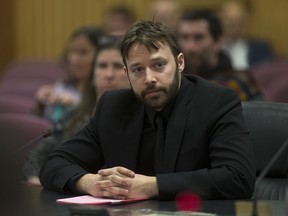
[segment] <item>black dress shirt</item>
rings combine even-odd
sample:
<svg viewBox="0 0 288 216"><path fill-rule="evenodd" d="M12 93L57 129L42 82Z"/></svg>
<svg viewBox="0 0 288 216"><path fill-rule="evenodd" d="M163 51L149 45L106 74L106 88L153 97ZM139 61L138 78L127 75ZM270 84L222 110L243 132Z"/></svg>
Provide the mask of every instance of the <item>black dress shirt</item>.
<svg viewBox="0 0 288 216"><path fill-rule="evenodd" d="M154 155L156 140L156 129L155 122L156 110L153 109L146 106L145 107L145 114L141 141L141 145L139 149L139 153L138 158L136 172L137 170L137 173L146 175L150 176L154 176L156 174L155 171L155 159ZM175 97L171 99L168 103L159 113L163 116L164 120L164 124L166 127L168 120L169 122L169 116L173 108L176 98L180 96L181 98L181 94L179 94L179 93L181 89L181 85L178 92L178 93ZM151 157L147 157L148 154ZM164 149L165 151L165 146Z"/></svg>

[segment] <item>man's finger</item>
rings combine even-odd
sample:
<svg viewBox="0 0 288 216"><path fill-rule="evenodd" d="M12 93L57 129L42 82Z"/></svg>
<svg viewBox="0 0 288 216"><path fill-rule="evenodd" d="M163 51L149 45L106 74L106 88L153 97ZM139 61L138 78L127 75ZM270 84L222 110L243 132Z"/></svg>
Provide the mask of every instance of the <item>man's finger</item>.
<svg viewBox="0 0 288 216"><path fill-rule="evenodd" d="M134 178L135 174L133 171L128 169L124 167L116 167L116 168L119 173L128 177Z"/></svg>
<svg viewBox="0 0 288 216"><path fill-rule="evenodd" d="M129 190L128 189L124 189L119 187L108 187L104 189L100 189L99 191L99 194L104 197L108 197L110 198L117 197L127 197L129 193Z"/></svg>
<svg viewBox="0 0 288 216"><path fill-rule="evenodd" d="M134 172L124 167L112 167L114 168L103 169L98 171L98 174L103 176L114 175L124 176L134 178L135 174Z"/></svg>

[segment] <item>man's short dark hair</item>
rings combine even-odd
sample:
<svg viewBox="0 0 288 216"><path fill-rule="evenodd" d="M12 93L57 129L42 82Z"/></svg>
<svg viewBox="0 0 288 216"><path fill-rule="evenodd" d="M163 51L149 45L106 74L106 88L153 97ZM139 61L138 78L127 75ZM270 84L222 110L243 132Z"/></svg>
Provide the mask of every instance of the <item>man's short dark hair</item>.
<svg viewBox="0 0 288 216"><path fill-rule="evenodd" d="M214 12L208 9L194 9L196 10L191 10L184 12L180 19L180 23L182 21L196 21L203 20L207 22L208 23L209 31L215 41L216 41L221 37L223 32L222 27L221 21L219 19L214 13Z"/></svg>
<svg viewBox="0 0 288 216"><path fill-rule="evenodd" d="M180 52L180 49L176 37L173 33L169 27L164 24L159 22L147 21L140 21L133 25L126 33L123 39L121 46L121 54L126 67L126 59L128 56L129 51L131 47L134 43L140 43L146 46L149 50L154 49L158 50L160 47L160 43L167 44L170 48L173 54L175 61Z"/></svg>

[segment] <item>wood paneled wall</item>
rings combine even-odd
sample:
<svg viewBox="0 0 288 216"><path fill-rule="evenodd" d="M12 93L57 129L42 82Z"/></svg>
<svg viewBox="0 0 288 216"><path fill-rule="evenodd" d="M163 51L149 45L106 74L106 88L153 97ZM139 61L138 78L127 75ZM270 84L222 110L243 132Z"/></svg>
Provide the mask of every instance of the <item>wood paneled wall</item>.
<svg viewBox="0 0 288 216"><path fill-rule="evenodd" d="M16 59L24 59L33 57L48 58L54 58L61 53L66 44L70 34L77 28L84 25L101 25L105 16L105 12L114 4L124 4L135 10L140 12L144 5L143 1L125 0L74 0L14 0L16 3L15 13L17 22L15 26L17 34L15 43L17 48Z"/></svg>
<svg viewBox="0 0 288 216"><path fill-rule="evenodd" d="M288 17L288 0L251 0L252 13L250 27L250 32L252 36L263 38L271 42L277 54L288 57L288 23L287 25Z"/></svg>
<svg viewBox="0 0 288 216"><path fill-rule="evenodd" d="M1 52L0 59L5 61L0 67L13 60L20 60L34 58L56 58L61 54L72 31L80 26L89 24L102 25L105 16L105 12L113 5L118 4L126 5L134 11L138 19L151 19L149 12L150 4L153 0L55 0L10 0L1 2L0 17L2 30L6 28L0 39ZM288 57L288 30L286 22L288 19L288 0L244 0L251 3L253 10L250 25L250 31L251 35L269 40L274 47L277 53ZM202 7L204 6L214 8L219 6L225 0L177 0L184 8L193 7Z"/></svg>
<svg viewBox="0 0 288 216"><path fill-rule="evenodd" d="M14 39L15 33L13 28L14 24L14 6L12 1L2 1L0 5L0 35L0 75L1 77L1 72L13 59L15 55Z"/></svg>

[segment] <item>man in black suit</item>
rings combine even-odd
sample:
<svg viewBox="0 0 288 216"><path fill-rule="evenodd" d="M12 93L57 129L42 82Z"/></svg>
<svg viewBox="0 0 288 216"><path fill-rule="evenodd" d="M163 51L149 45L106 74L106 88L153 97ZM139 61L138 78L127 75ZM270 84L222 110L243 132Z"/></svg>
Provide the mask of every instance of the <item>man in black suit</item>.
<svg viewBox="0 0 288 216"><path fill-rule="evenodd" d="M249 141L249 137L242 114L241 104L239 99L233 91L210 83L198 77L194 76L187 78L181 75L185 65L183 52L181 53L175 37L169 28L162 24L148 21L143 21L136 24L129 29L124 37L121 50L126 72L130 82L132 89L108 92L103 95L98 103L95 115L88 124L71 139L65 142L53 153L49 157L40 172L40 179L43 186L56 191L90 194L94 196L117 198L147 198L172 199L184 192L194 193L204 199L228 199L249 198L253 192L255 180L255 170L252 147ZM158 126L158 122L163 122L162 126ZM161 121L157 117L162 115Z"/></svg>
<svg viewBox="0 0 288 216"><path fill-rule="evenodd" d="M178 23L177 30L177 36L179 45L185 56L185 68L182 74L194 74L212 82L228 87L235 91L239 97L241 101L252 100L256 97L258 98L259 94L258 90L248 72L233 70L229 56L222 51L223 38L222 31L222 26L220 21L214 12L208 9L191 9L182 14Z"/></svg>

